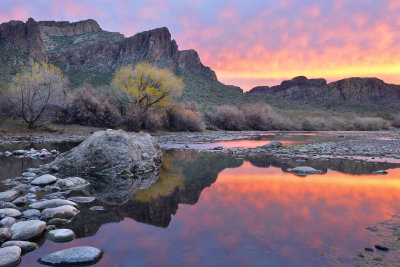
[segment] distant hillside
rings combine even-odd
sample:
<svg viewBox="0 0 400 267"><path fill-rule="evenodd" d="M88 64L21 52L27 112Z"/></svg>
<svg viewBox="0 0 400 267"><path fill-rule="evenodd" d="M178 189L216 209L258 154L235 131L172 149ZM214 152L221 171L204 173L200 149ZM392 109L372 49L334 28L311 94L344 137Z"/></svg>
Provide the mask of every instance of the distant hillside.
<svg viewBox="0 0 400 267"><path fill-rule="evenodd" d="M400 100L400 86L398 85L388 84L376 78L350 78L328 83L323 79L308 79L304 76L300 76L287 81L283 81L280 85L270 87L264 86L255 87L246 94L253 95L274 97L289 100L302 100L309 101L320 100L335 101L358 102L381 104L396 103Z"/></svg>
<svg viewBox="0 0 400 267"><path fill-rule="evenodd" d="M164 27L140 33L128 38L119 33L103 31L95 20L87 20L73 23L67 22L43 21L37 22L31 18L26 23L19 21L11 21L0 25L0 87L6 87L12 76L19 71L20 67L27 64L30 59L40 62L45 61L56 65L67 75L73 88L85 83L89 83L95 86L107 84L111 81L113 73L117 67L129 64L135 64L142 61L147 61L162 67L170 68L178 75L183 77L186 85L182 98L194 98L204 102L212 95L229 98L242 96L242 90L238 87L225 85L219 82L214 71L203 65L196 51L192 50L179 50L168 29Z"/></svg>

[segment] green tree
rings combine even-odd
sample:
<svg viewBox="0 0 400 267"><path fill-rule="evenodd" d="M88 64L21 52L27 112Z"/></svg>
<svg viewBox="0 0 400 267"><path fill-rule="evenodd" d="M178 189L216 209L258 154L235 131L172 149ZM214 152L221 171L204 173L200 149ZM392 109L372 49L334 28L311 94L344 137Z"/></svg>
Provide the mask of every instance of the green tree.
<svg viewBox="0 0 400 267"><path fill-rule="evenodd" d="M63 100L65 93L65 89L67 85L68 81L62 74L60 69L50 64L33 62L29 67L24 68L22 72L14 76L10 88L10 100L17 110L17 114L21 116L31 129L36 127L36 124L46 110L52 105L58 104Z"/></svg>

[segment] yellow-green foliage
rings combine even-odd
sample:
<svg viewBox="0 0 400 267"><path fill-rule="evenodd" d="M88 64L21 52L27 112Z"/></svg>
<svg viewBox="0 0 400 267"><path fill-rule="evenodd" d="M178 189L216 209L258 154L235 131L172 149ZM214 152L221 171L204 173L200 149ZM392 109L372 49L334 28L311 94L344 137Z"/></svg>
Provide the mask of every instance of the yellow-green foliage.
<svg viewBox="0 0 400 267"><path fill-rule="evenodd" d="M56 104L61 100L63 93L63 89L65 89L68 81L62 74L60 69L50 64L32 62L32 64L28 67L23 68L22 72L14 76L10 88L10 99L18 108L17 112L21 115L24 120L28 123L29 127L33 127L35 122L39 119L43 112L52 104Z"/></svg>
<svg viewBox="0 0 400 267"><path fill-rule="evenodd" d="M184 86L182 79L177 77L168 69L161 69L151 65L150 63L144 62L137 64L134 68L131 66L123 66L116 70L114 77L110 85L119 92L123 92L128 97L127 101L136 108L144 111L151 107L163 107L167 106L172 102L173 98L179 96Z"/></svg>

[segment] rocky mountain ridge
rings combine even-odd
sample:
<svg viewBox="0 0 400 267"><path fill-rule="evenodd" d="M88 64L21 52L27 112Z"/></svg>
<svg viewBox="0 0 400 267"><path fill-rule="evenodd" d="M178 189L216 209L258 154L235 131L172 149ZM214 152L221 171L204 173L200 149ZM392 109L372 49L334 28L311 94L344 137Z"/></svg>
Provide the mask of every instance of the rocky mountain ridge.
<svg viewBox="0 0 400 267"><path fill-rule="evenodd" d="M303 76L293 78L292 80L283 81L280 85L270 87L266 86L259 86L252 89L246 94L251 95L258 95L282 98L288 100L312 100L317 99L321 100L340 101L369 102L379 103L380 102L391 102L400 100L400 85L388 84L377 78L349 78L329 83L327 83L325 79L308 79Z"/></svg>
<svg viewBox="0 0 400 267"><path fill-rule="evenodd" d="M195 86L190 79L200 80L208 87L217 90L235 91L237 93L243 93L239 87L227 86L218 81L215 72L208 67L204 66L195 50L179 50L176 41L171 38L171 34L166 27L159 28L139 33L127 38L119 33L104 31L95 20L88 20L76 22L36 21L30 17L25 23L21 21L11 21L0 25L0 70L2 74L0 78L5 85L9 80L11 76L17 72L19 67L25 65L32 59L39 62L48 62L57 66L70 78L72 88L86 82L91 83L96 86L109 83L116 68L120 66L145 61L173 70L177 74L183 77L189 91Z"/></svg>

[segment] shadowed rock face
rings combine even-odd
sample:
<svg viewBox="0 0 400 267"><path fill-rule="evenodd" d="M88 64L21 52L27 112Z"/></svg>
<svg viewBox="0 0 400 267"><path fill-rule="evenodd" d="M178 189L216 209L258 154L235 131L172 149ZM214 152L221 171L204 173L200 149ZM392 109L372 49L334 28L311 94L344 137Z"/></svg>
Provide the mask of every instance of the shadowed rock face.
<svg viewBox="0 0 400 267"><path fill-rule="evenodd" d="M324 79L308 79L304 76L300 76L287 81L283 81L281 85L269 87L267 86L262 86L256 87L249 91L248 94L264 95L282 98L289 100L314 100L349 101L372 102L379 102L386 101L391 102L400 99L400 85L387 84L376 78L350 78L341 80L327 84Z"/></svg>
<svg viewBox="0 0 400 267"><path fill-rule="evenodd" d="M202 64L196 51L192 50L179 51L176 42L171 37L169 30L165 27L139 33L126 39L123 34L103 31L96 21L91 19L72 23L68 22L42 21L37 22L31 18L25 23L21 21L11 21L0 25L0 45L4 46L4 53L16 50L15 62L4 62L15 66L26 64L30 58L40 62L45 61L60 66L66 71L82 67L105 74L113 71L121 65L134 64L143 61L154 63L162 67L167 67L175 71L181 70L190 72L217 83L217 78L214 71ZM0 58L3 62L10 59L6 58Z"/></svg>

